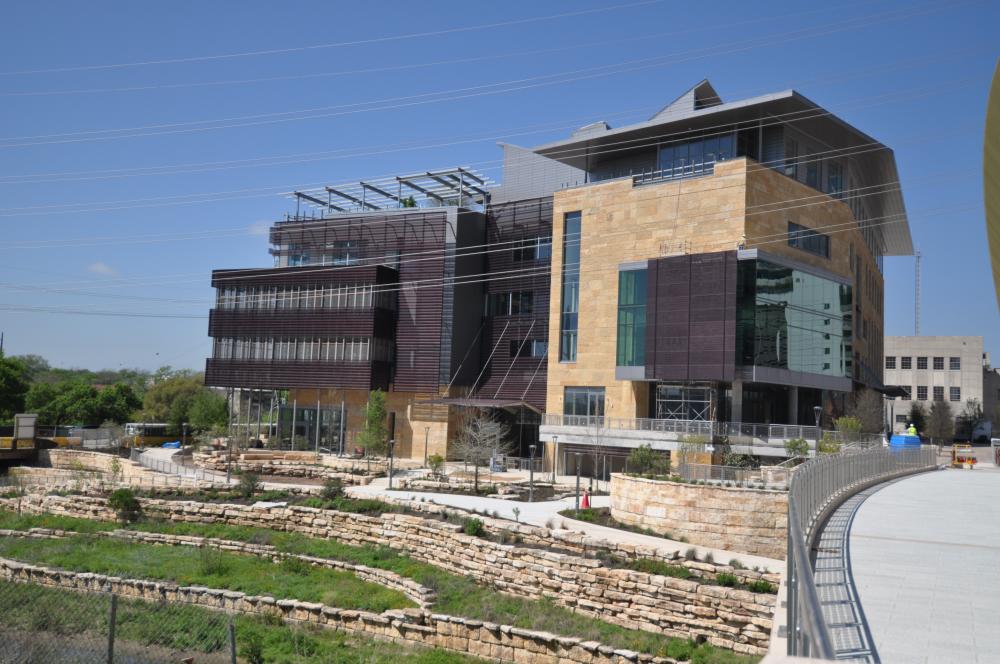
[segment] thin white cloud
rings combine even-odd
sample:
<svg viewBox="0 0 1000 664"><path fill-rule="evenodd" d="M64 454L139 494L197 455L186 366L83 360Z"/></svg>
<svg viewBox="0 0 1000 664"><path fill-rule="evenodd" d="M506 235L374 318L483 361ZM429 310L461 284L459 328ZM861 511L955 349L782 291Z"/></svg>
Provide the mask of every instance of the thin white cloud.
<svg viewBox="0 0 1000 664"><path fill-rule="evenodd" d="M267 236L271 225L270 222L264 221L258 221L251 224L248 228L249 234L256 236Z"/></svg>
<svg viewBox="0 0 1000 664"><path fill-rule="evenodd" d="M118 276L118 270L101 261L99 261L88 265L87 270L92 273L104 276Z"/></svg>

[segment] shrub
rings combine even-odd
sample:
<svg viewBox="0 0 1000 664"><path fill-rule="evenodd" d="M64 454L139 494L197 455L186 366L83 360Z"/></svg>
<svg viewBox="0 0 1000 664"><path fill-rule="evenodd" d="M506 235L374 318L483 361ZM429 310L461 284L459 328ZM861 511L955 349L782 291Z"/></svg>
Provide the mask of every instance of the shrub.
<svg viewBox="0 0 1000 664"><path fill-rule="evenodd" d="M264 645L262 636L256 631L247 631L239 635L240 648L238 653L250 664L264 664Z"/></svg>
<svg viewBox="0 0 1000 664"><path fill-rule="evenodd" d="M324 483L319 495L325 500L334 500L343 496L344 492L343 481L339 478L329 478Z"/></svg>
<svg viewBox="0 0 1000 664"><path fill-rule="evenodd" d="M665 576L682 579L687 579L692 576L691 572L687 568L680 565L670 564L662 561L651 559L643 558L628 562L628 567L637 571L644 572L651 574Z"/></svg>
<svg viewBox="0 0 1000 664"><path fill-rule="evenodd" d="M589 509L584 509L568 511L566 515L581 521L589 523L595 523L597 520L597 514L593 509L587 508Z"/></svg>
<svg viewBox="0 0 1000 664"><path fill-rule="evenodd" d="M137 520L141 512L141 508L138 500L132 490L128 488L119 488L110 494L108 501L108 507L115 511L119 519L124 523L128 523L132 521Z"/></svg>
<svg viewBox="0 0 1000 664"><path fill-rule="evenodd" d="M713 554L711 552L707 553L706 553L703 559L703 562L710 564L714 564L714 558Z"/></svg>
<svg viewBox="0 0 1000 664"><path fill-rule="evenodd" d="M737 570L742 570L746 567L737 559L731 559L729 562L729 566L730 566Z"/></svg>
<svg viewBox="0 0 1000 664"><path fill-rule="evenodd" d="M696 549L691 547L685 551L684 555L684 559L688 561L694 561L698 560Z"/></svg>
<svg viewBox="0 0 1000 664"><path fill-rule="evenodd" d="M667 464L662 455L658 454L652 450L651 446L647 444L639 446L631 451L627 460L627 467L633 472L640 474L655 474L663 471Z"/></svg>
<svg viewBox="0 0 1000 664"><path fill-rule="evenodd" d="M236 490L237 493L244 498L249 498L261 491L262 487L259 477L256 473L243 471L239 476L239 481Z"/></svg>
<svg viewBox="0 0 1000 664"><path fill-rule="evenodd" d="M762 579L753 581L747 584L747 589L751 592L758 593L777 594L777 588L768 581Z"/></svg>
<svg viewBox="0 0 1000 664"><path fill-rule="evenodd" d="M715 584L726 587L736 587L739 583L738 578L732 574L723 572L716 575Z"/></svg>
<svg viewBox="0 0 1000 664"><path fill-rule="evenodd" d="M830 432L824 432L818 446L818 452L822 454L835 454L839 452L842 445L840 441L836 440ZM839 418L842 419L855 419L853 418Z"/></svg>
<svg viewBox="0 0 1000 664"><path fill-rule="evenodd" d="M431 472L435 475L441 475L445 465L445 458L439 454L433 454L428 457L428 465Z"/></svg>
<svg viewBox="0 0 1000 664"><path fill-rule="evenodd" d="M467 518L463 520L462 527L465 534L477 537L481 537L485 534L485 530L483 521L477 518Z"/></svg>
<svg viewBox="0 0 1000 664"><path fill-rule="evenodd" d="M807 456L809 451L809 443L803 438L795 438L786 441L784 446L786 452L789 457L794 457Z"/></svg>
<svg viewBox="0 0 1000 664"><path fill-rule="evenodd" d="M678 639L672 639L668 644L666 650L666 656L679 661L690 661L694 648L694 644L690 640Z"/></svg>

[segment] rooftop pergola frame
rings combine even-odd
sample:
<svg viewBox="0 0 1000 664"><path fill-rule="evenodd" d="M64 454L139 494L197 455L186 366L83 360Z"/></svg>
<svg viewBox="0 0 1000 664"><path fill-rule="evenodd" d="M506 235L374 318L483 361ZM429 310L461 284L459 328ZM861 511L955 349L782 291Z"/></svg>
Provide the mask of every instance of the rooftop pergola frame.
<svg viewBox="0 0 1000 664"><path fill-rule="evenodd" d="M296 217L302 216L302 205L316 211L345 213L406 208L411 197L418 207L439 207L446 206L469 207L476 205L485 205L489 199L492 182L483 174L468 167L457 167L448 169L360 181L351 183L290 192L288 196L296 200Z"/></svg>

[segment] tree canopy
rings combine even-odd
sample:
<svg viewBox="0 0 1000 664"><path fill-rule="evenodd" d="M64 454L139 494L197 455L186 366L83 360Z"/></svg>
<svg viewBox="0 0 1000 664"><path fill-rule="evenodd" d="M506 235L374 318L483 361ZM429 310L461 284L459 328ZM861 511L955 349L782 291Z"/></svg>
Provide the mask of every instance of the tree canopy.
<svg viewBox="0 0 1000 664"><path fill-rule="evenodd" d="M28 367L23 361L15 357L7 358L0 352L0 422L12 421L14 415L24 410L25 404L25 398L28 392L30 384L30 377Z"/></svg>
<svg viewBox="0 0 1000 664"><path fill-rule="evenodd" d="M112 421L120 424L128 421L135 410L141 405L141 401L132 386L123 383L104 387L100 389L80 381L64 381L59 383L34 383L28 391L25 401L25 410L37 413L42 423L54 425L76 424L81 425L97 425L107 421Z"/></svg>

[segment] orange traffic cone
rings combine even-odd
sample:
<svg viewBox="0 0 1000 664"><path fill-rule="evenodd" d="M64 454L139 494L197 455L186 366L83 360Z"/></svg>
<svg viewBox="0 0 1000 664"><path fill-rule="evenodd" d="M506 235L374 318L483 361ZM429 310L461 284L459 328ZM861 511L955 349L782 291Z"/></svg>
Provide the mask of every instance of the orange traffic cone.
<svg viewBox="0 0 1000 664"><path fill-rule="evenodd" d="M585 490L582 498L581 505L581 509L590 509L589 493Z"/></svg>

